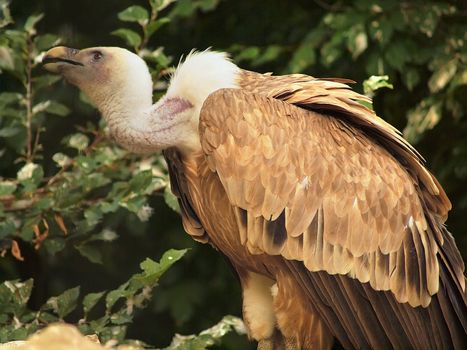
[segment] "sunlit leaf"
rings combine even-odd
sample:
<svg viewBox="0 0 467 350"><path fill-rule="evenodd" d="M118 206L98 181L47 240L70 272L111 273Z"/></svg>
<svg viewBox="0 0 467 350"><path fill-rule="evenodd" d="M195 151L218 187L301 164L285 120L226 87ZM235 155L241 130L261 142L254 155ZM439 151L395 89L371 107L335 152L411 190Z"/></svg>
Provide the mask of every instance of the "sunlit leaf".
<svg viewBox="0 0 467 350"><path fill-rule="evenodd" d="M37 14L29 16L26 21L24 25L24 30L30 34L33 35L36 33L35 27L38 22L44 17L44 14L42 13L38 14Z"/></svg>
<svg viewBox="0 0 467 350"><path fill-rule="evenodd" d="M134 31L129 29L120 28L110 33L121 38L125 40L128 45L135 48L139 46L141 44L142 40L140 35Z"/></svg>
<svg viewBox="0 0 467 350"><path fill-rule="evenodd" d="M5 181L0 181L0 196L10 195L11 194L16 190L17 186L13 181L3 180Z"/></svg>
<svg viewBox="0 0 467 350"><path fill-rule="evenodd" d="M68 156L60 152L53 155L52 158L60 167L64 167L70 164L71 164L71 160Z"/></svg>
<svg viewBox="0 0 467 350"><path fill-rule="evenodd" d="M368 96L373 96L375 91L382 88L386 88L393 89L393 85L389 82L389 77L386 75L382 76L371 76L363 82L364 94Z"/></svg>
<svg viewBox="0 0 467 350"><path fill-rule="evenodd" d="M178 201L175 195L171 192L170 188L166 187L165 191L164 192L164 198L166 203L170 208L178 213L180 213L180 209Z"/></svg>
<svg viewBox="0 0 467 350"><path fill-rule="evenodd" d="M85 314L89 313L92 309L106 293L104 290L103 292L91 293L88 294L84 297L83 302L83 308Z"/></svg>
<svg viewBox="0 0 467 350"><path fill-rule="evenodd" d="M210 328L203 331L198 335L192 335L184 336L176 334L170 345L162 350L204 350L210 348L214 345L219 345L221 338L233 331L239 334L246 334L245 326L240 318L228 315L223 318L219 323Z"/></svg>
<svg viewBox="0 0 467 350"><path fill-rule="evenodd" d="M102 217L102 213L94 208L90 208L86 210L85 209L84 216L85 218L87 223L90 227L94 227L96 225L101 221Z"/></svg>
<svg viewBox="0 0 467 350"><path fill-rule="evenodd" d="M171 4L172 3L176 1L177 0L149 0L151 7L157 11L161 11Z"/></svg>
<svg viewBox="0 0 467 350"><path fill-rule="evenodd" d="M159 263L156 262L149 258L148 258L141 263L140 266L143 272L137 276L137 279L144 282L146 284L151 285L157 282L162 275L176 262L182 258L186 254L187 250L186 249L180 250L171 249L164 253Z"/></svg>
<svg viewBox="0 0 467 350"><path fill-rule="evenodd" d="M145 23L149 19L149 15L147 10L141 6L137 5L133 5L135 6L131 6L124 10L119 13L118 14L118 18L123 21L134 22Z"/></svg>
<svg viewBox="0 0 467 350"><path fill-rule="evenodd" d="M29 179L33 177L36 170L37 171L40 167L37 163L27 162L17 173L17 179L21 181Z"/></svg>
<svg viewBox="0 0 467 350"><path fill-rule="evenodd" d="M0 28L4 27L12 23L13 23L13 19L11 16L11 15L9 7L10 2L8 1L0 1Z"/></svg>
<svg viewBox="0 0 467 350"><path fill-rule="evenodd" d="M0 71L1 73L1 69L10 70L14 70L15 68L15 60L13 56L15 54L13 50L9 48L4 46L0 46Z"/></svg>
<svg viewBox="0 0 467 350"><path fill-rule="evenodd" d="M130 281L128 281L119 286L117 289L111 291L107 293L105 300L106 308L109 312L113 306L119 299L128 295L131 295L132 293L127 291L127 287L129 286Z"/></svg>
<svg viewBox="0 0 467 350"><path fill-rule="evenodd" d="M69 139L68 143L71 147L81 151L85 149L86 149L89 144L89 138L85 135L81 133L77 133L72 135Z"/></svg>
<svg viewBox="0 0 467 350"><path fill-rule="evenodd" d="M408 121L407 125L404 130L404 137L412 143L416 143L420 138L424 131L431 129L439 123L441 116L442 102L436 102L429 98L429 99L423 101L413 110L409 112Z"/></svg>
<svg viewBox="0 0 467 350"><path fill-rule="evenodd" d="M49 298L44 306L44 310L51 309L62 319L70 313L75 309L77 305L77 301L80 293L80 288L79 286L67 290L61 294L57 296Z"/></svg>
<svg viewBox="0 0 467 350"><path fill-rule="evenodd" d="M15 304L20 305L25 305L29 300L32 291L33 285L33 279L29 279L21 283L19 280L5 281L0 284L0 300L4 302L0 304L6 305L7 300Z"/></svg>
<svg viewBox="0 0 467 350"><path fill-rule="evenodd" d="M367 36L363 26L361 25L356 25L349 30L347 34L347 46L352 55L352 58L355 59L363 53L367 49L368 43Z"/></svg>
<svg viewBox="0 0 467 350"><path fill-rule="evenodd" d="M434 72L430 79L428 83L429 88L432 93L437 92L444 88L454 76L456 72L457 68L457 60L453 59L447 62L446 62L438 69Z"/></svg>
<svg viewBox="0 0 467 350"><path fill-rule="evenodd" d="M107 228L96 234L94 234L90 239L90 241L100 240L109 242L113 241L118 238L118 237L117 233L113 230Z"/></svg>

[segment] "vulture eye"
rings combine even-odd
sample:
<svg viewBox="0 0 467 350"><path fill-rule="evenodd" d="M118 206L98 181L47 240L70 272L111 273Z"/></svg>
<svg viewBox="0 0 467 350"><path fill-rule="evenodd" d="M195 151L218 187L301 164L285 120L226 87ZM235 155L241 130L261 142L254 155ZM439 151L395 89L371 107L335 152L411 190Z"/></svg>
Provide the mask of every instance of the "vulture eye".
<svg viewBox="0 0 467 350"><path fill-rule="evenodd" d="M95 61L99 61L103 56L103 54L99 51L97 51L93 53L93 60Z"/></svg>

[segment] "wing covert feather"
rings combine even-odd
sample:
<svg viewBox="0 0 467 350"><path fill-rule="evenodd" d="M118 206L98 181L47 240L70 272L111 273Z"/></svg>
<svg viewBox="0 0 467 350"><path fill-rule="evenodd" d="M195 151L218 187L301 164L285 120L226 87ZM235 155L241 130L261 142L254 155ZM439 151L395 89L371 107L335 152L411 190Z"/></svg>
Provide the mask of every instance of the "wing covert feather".
<svg viewBox="0 0 467 350"><path fill-rule="evenodd" d="M399 302L407 302L413 306L427 306L438 289L439 269L437 257L438 246L431 228L427 222L415 179L385 148L368 138L361 130L338 119L294 106L276 99L236 89L223 89L211 94L203 105L200 118L200 140L211 170L216 171L236 212L242 242L252 254L282 255L285 259L303 261L308 271L326 271L331 274L347 275L362 282L368 282L376 290L391 290Z"/></svg>

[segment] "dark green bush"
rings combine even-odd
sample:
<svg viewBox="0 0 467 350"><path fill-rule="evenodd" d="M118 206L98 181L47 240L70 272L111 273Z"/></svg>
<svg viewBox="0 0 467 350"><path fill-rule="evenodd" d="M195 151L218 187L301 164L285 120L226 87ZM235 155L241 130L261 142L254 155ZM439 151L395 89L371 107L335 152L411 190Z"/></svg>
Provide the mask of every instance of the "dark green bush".
<svg viewBox="0 0 467 350"><path fill-rule="evenodd" d="M367 81L367 93L375 95L375 109L378 114L404 131L404 135L418 148L453 200L454 209L447 223L465 257L467 241L464 231L464 219L467 206L467 130L466 111L467 79L465 37L467 31L466 8L456 1L385 1L378 4L372 1L222 1L216 0L84 1L80 2L0 0L0 254L0 341L22 339L38 328L59 319L78 324L84 333L98 333L102 340L137 338L160 347L168 344L175 333L198 333L220 320L225 313L240 314L240 293L236 281L221 258L209 248L193 243L182 231L176 211L176 202L169 191L166 167L160 155L142 157L130 154L108 140L105 127L98 114L78 92L41 68L40 61L44 51L57 44L82 47L106 44L124 46L140 54L149 64L155 83L155 99L163 94L173 65L193 47L203 49L210 46L230 52L235 62L248 69L281 73L302 72L316 76L342 76L362 82L369 76L381 76ZM229 317L212 333L188 339L203 349L237 324L237 319ZM184 258L168 272L154 291L160 275L170 265L165 254L159 266L146 256L156 259L173 246L171 263L191 248ZM244 348L248 346L244 338L226 337L222 346L230 348ZM375 93L376 88L390 85L394 88Z"/></svg>

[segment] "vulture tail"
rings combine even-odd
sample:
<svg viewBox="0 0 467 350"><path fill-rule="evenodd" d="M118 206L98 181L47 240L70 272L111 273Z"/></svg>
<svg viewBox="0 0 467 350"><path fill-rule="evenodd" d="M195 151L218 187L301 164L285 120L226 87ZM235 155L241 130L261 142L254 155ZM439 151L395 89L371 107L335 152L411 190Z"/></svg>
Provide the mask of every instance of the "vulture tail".
<svg viewBox="0 0 467 350"><path fill-rule="evenodd" d="M344 275L330 275L325 271L311 272L299 261L287 261L288 266L297 277L298 283L307 293L309 299L339 343L347 349L465 349L467 342L467 321L466 295L452 278L452 274L448 271L445 265L441 263L440 276L440 291L432 297L431 303L426 307L412 307L407 303L398 303L391 291L376 291L367 283L363 283Z"/></svg>

